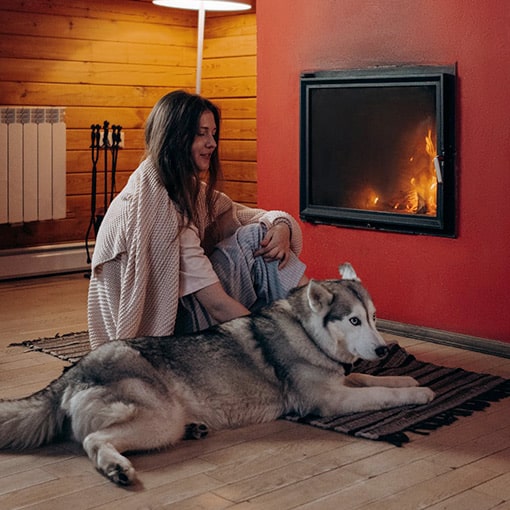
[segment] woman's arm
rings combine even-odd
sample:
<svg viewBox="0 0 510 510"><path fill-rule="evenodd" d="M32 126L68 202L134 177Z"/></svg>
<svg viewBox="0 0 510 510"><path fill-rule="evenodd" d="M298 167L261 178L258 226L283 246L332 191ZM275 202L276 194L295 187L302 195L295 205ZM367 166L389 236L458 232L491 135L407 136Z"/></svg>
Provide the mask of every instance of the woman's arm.
<svg viewBox="0 0 510 510"><path fill-rule="evenodd" d="M194 293L197 298L214 320L220 323L235 318L249 314L251 312L240 303L228 295L224 290L220 282L210 285Z"/></svg>
<svg viewBox="0 0 510 510"><path fill-rule="evenodd" d="M283 222L290 229L290 248L298 257L301 252L303 244L301 228L297 222L291 215L286 212L277 210L266 211L262 209L253 208L234 202L226 195L217 191L216 218L215 223L219 237L213 244L215 244L220 240L230 236L241 226L253 223L263 223L266 227L269 230Z"/></svg>

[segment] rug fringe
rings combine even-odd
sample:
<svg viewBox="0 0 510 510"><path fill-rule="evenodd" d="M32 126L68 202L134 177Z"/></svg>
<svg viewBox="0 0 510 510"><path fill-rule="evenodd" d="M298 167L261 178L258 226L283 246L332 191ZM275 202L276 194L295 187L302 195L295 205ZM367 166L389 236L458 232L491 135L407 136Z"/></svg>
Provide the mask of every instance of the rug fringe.
<svg viewBox="0 0 510 510"><path fill-rule="evenodd" d="M409 438L406 433L408 432L420 435L429 435L430 431L436 430L444 426L448 426L456 422L459 417L469 417L475 412L483 411L490 406L492 402L497 402L506 397L510 396L510 381L503 382L498 386L481 395L463 403L458 406L447 411L444 411L421 422L408 427L402 432L380 436L380 440L388 442L400 448L405 443L409 442Z"/></svg>
<svg viewBox="0 0 510 510"><path fill-rule="evenodd" d="M398 432L390 434L386 435L380 436L376 440L387 442L397 447L401 447L406 443L410 442L409 436L404 432Z"/></svg>

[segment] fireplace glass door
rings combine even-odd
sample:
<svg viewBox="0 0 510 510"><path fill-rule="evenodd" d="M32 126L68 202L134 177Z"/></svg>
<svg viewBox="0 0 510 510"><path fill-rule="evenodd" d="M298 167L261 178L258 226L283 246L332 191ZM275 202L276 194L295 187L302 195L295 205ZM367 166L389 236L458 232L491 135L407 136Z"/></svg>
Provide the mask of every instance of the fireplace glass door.
<svg viewBox="0 0 510 510"><path fill-rule="evenodd" d="M308 73L301 76L301 157L300 184L300 216L306 221L352 227L447 236L455 236L455 185L453 136L454 68L420 67L407 68L397 67L366 70Z"/></svg>

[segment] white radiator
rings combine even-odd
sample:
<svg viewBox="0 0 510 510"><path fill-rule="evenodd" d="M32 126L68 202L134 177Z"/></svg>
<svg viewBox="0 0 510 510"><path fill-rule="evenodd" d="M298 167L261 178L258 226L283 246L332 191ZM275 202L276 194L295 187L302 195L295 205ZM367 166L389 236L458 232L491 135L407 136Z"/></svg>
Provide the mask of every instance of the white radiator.
<svg viewBox="0 0 510 510"><path fill-rule="evenodd" d="M65 109L52 107L0 107L0 224L12 224L35 221L65 218L66 214L66 127L64 121Z"/></svg>

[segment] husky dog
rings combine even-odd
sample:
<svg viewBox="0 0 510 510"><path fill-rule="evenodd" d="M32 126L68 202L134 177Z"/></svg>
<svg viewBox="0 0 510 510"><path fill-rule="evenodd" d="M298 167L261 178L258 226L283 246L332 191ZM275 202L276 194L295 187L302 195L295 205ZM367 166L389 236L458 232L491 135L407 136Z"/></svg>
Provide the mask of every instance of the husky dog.
<svg viewBox="0 0 510 510"><path fill-rule="evenodd" d="M206 430L237 427L271 421L290 413L330 416L353 412L375 410L411 404L426 404L434 398L433 391L409 377L377 377L360 374L346 374L355 359L375 360L386 356L388 348L375 326L375 309L369 294L361 284L350 264L346 263L340 269L343 279L311 281L305 286L292 290L286 299L277 301L257 313L232 320L197 333L183 336L147 337L109 342L90 353L42 390L24 399L0 401L0 448L22 449L33 448L69 435L81 444L95 467L112 481L120 485L132 484L136 478L133 466L121 452L161 448L181 440L189 430L198 437Z"/></svg>

